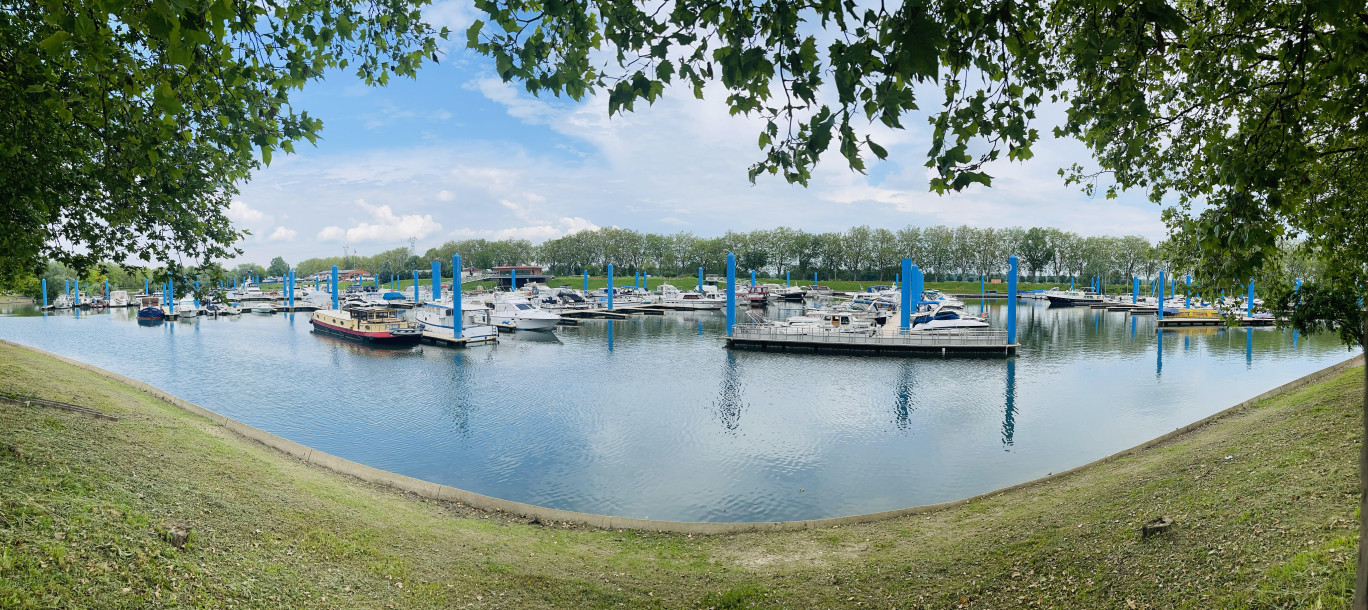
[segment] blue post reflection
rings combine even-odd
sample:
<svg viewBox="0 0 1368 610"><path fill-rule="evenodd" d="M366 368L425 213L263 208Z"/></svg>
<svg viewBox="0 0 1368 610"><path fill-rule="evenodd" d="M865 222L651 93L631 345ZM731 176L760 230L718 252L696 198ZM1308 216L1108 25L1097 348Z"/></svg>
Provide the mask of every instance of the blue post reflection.
<svg viewBox="0 0 1368 610"><path fill-rule="evenodd" d="M1162 362L1163 340L1164 331L1160 330L1156 333L1157 337L1157 349L1156 372L1156 379L1160 379L1162 374Z"/></svg>
<svg viewBox="0 0 1368 610"><path fill-rule="evenodd" d="M895 424L900 432L908 429L910 412L913 408L913 362L905 360L902 364L900 377L895 392Z"/></svg>
<svg viewBox="0 0 1368 610"><path fill-rule="evenodd" d="M1246 328L1246 363L1248 369L1252 364L1253 332L1253 328Z"/></svg>
<svg viewBox="0 0 1368 610"><path fill-rule="evenodd" d="M613 351L614 343L614 321L610 320L607 323L607 343L608 351Z"/></svg>
<svg viewBox="0 0 1368 610"><path fill-rule="evenodd" d="M739 378L738 360L734 351L726 350L726 363L722 370L722 380L718 399L714 403L714 414L726 430L735 431L739 426L739 420L745 408L742 398L742 390Z"/></svg>
<svg viewBox="0 0 1368 610"><path fill-rule="evenodd" d="M1005 451L1013 445L1015 406L1015 359L1011 358L1007 362L1005 397L1005 411L1002 429L1002 441Z"/></svg>
<svg viewBox="0 0 1368 610"><path fill-rule="evenodd" d="M1296 348L1298 347L1298 343L1299 333L1300 332L1295 329L1294 328L1293 337L1293 347Z"/></svg>
<svg viewBox="0 0 1368 610"><path fill-rule="evenodd" d="M1131 338L1134 339L1136 335L1137 323L1137 319L1133 314L1131 317Z"/></svg>

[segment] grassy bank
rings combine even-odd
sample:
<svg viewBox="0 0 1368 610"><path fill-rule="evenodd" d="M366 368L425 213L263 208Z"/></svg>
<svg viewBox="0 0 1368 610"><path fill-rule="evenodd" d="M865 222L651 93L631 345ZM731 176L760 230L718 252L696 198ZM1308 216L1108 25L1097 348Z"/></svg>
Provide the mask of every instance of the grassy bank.
<svg viewBox="0 0 1368 610"><path fill-rule="evenodd" d="M1270 400L1150 450L1059 479L931 514L819 531L701 537L587 530L550 523L535 524L381 490L296 462L130 388L31 352L0 346L0 392L78 403L121 417L113 422L64 411L0 404L0 607L135 607L180 605L269 607L657 607L661 608L966 607L1168 608L1346 606L1352 580L1362 368ZM1179 521L1169 534L1141 540L1139 525L1162 514ZM162 535L172 519L194 525L187 546L177 550Z"/></svg>

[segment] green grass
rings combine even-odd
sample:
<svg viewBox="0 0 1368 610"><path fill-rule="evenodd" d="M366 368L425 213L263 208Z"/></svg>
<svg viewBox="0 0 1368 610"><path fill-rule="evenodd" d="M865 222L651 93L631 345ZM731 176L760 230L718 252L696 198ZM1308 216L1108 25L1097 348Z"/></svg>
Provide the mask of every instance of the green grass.
<svg viewBox="0 0 1368 610"><path fill-rule="evenodd" d="M116 423L64 411L0 404L0 608L92 607L640 608L1023 608L1200 608L1347 607L1354 566L1362 368L1267 401L1155 448L1069 476L930 514L819 531L708 536L591 530L557 523L540 524L379 489L297 462L121 384L23 350L0 345L0 393L33 395L90 406L121 417ZM171 519L188 520L195 528L183 549L172 548L164 534ZM1141 540L1137 528L1160 514L1178 519L1172 532Z"/></svg>

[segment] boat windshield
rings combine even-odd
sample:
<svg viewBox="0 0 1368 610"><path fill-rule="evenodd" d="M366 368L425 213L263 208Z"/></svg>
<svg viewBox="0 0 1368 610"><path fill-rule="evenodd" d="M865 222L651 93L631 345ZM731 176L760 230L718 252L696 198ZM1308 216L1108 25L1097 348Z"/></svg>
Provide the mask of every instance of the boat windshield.
<svg viewBox="0 0 1368 610"><path fill-rule="evenodd" d="M527 304L523 304L519 303L521 304L516 304L516 307L520 310L529 310L533 308L529 305Z"/></svg>

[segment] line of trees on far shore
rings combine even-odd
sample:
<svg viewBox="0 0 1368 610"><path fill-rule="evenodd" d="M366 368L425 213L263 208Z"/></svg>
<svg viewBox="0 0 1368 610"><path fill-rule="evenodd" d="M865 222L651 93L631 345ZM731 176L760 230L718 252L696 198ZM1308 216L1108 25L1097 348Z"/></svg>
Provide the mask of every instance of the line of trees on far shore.
<svg viewBox="0 0 1368 610"><path fill-rule="evenodd" d="M600 277L611 262L620 276L642 272L657 276L692 276L700 267L708 274L724 274L727 252L735 252L741 273L754 269L759 277L783 277L787 273L806 282L816 273L821 280L889 281L899 272L902 258L911 258L930 281L976 280L981 276L1000 278L1006 274L1008 255L1017 254L1022 281L1067 282L1069 278L1103 278L1110 284L1128 284L1131 277L1154 278L1162 268L1173 274L1187 273L1181 252L1169 241L1153 243L1141 236L1085 236L1052 228L980 228L968 226L907 227L896 230L859 225L842 232L811 233L786 227L746 232L730 231L719 237L701 237L688 232L668 234L646 233L612 227L579 232L536 245L523 239L449 241L420 254L405 246L366 256L354 255L308 258L292 266L299 277L331 269L363 269L382 277L408 278L416 270L426 277L434 260L441 263L443 276L451 277L451 255L460 253L467 268L483 269L508 265L543 265L554 275L577 275L586 270ZM144 278L157 277L155 270L127 269L111 264L85 275L83 282L109 280L113 287L141 290ZM279 255L266 268L251 262L213 270L223 277L276 277L293 268ZM1296 278L1315 275L1307 257L1298 256L1290 243L1279 271ZM43 275L52 295L77 274L53 261ZM37 278L31 278L33 286L17 287L18 291L38 295ZM212 277L201 268L191 275Z"/></svg>

